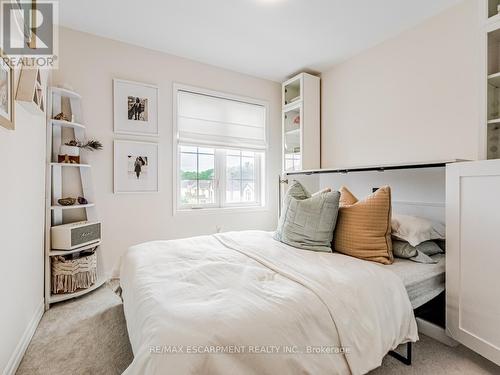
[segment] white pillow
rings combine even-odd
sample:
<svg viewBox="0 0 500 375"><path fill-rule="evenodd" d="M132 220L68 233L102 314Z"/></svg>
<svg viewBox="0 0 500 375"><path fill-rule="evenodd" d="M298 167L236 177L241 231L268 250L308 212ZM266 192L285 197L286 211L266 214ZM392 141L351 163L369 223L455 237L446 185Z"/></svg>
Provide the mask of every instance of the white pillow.
<svg viewBox="0 0 500 375"><path fill-rule="evenodd" d="M445 239L445 226L442 224L418 217L398 214L393 214L391 223L392 227L392 236L398 239L406 241L412 246L416 246L425 241L440 239Z"/></svg>

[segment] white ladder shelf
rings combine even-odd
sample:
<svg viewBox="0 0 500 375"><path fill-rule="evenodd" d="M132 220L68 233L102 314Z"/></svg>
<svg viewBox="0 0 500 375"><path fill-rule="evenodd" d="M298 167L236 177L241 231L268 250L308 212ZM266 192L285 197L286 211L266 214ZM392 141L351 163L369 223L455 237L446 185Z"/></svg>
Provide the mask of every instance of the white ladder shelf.
<svg viewBox="0 0 500 375"><path fill-rule="evenodd" d="M65 223L64 212L70 212L79 209L85 211L85 219L89 221L95 221L99 220L95 203L95 196L93 185L91 165L86 163L85 154L82 152L80 164L57 163L59 150L64 138L68 136L68 132L73 132L73 138L81 141L85 140L85 127L83 123L81 96L69 90L55 87L50 87L47 106L47 161L46 192L45 273L45 284L44 288L45 300L45 310L49 309L50 304L81 296L98 288L104 284L106 280L102 265L102 251L100 242L69 251L52 250L51 245L50 231L52 226L59 225ZM98 279L90 288L77 290L73 293L51 294L51 257L73 254L96 248L97 262L97 271ZM63 176L66 171L70 173L74 169L78 170L81 183L81 195L87 200L89 204L68 206L62 206L58 204L58 199L63 198L63 192L72 196L80 193L69 194L63 190ZM74 121L56 120L52 118L64 110L65 114L70 109Z"/></svg>

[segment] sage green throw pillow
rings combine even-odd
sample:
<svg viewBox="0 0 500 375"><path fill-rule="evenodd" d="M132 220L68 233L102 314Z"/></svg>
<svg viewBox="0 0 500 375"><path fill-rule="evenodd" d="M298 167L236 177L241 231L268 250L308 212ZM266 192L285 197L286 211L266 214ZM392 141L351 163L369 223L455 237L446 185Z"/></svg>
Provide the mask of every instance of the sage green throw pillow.
<svg viewBox="0 0 500 375"><path fill-rule="evenodd" d="M340 192L323 191L311 196L299 182L294 182L288 190L284 198L282 213L279 221L277 230L274 236L275 239L291 246L306 250L327 252L331 252L331 244L338 215Z"/></svg>

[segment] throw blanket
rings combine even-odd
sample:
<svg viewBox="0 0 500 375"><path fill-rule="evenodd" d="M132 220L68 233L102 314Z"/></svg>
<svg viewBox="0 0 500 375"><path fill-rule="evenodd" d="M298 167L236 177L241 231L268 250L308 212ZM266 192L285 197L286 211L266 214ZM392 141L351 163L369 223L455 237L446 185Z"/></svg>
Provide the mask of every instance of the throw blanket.
<svg viewBox="0 0 500 375"><path fill-rule="evenodd" d="M123 256L121 271L125 316L135 359L124 374L162 374L166 371L177 374L363 374L379 366L388 351L405 342L418 340L417 329L411 305L401 280L391 272L371 263L340 254L320 253L300 250L273 240L271 232L245 231L169 241L156 241L134 246Z"/></svg>

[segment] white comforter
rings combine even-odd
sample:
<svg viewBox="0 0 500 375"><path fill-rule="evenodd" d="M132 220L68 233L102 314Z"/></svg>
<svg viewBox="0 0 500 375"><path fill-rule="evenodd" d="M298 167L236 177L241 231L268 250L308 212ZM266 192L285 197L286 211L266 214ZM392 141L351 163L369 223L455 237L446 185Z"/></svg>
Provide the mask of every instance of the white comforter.
<svg viewBox="0 0 500 375"><path fill-rule="evenodd" d="M149 242L130 248L122 259L121 276L125 313L129 335L135 359L124 374L362 374L379 366L386 353L401 343L418 340L417 329L411 305L401 280L391 272L368 262L343 255L300 250L273 240L271 232L245 231L177 240Z"/></svg>

